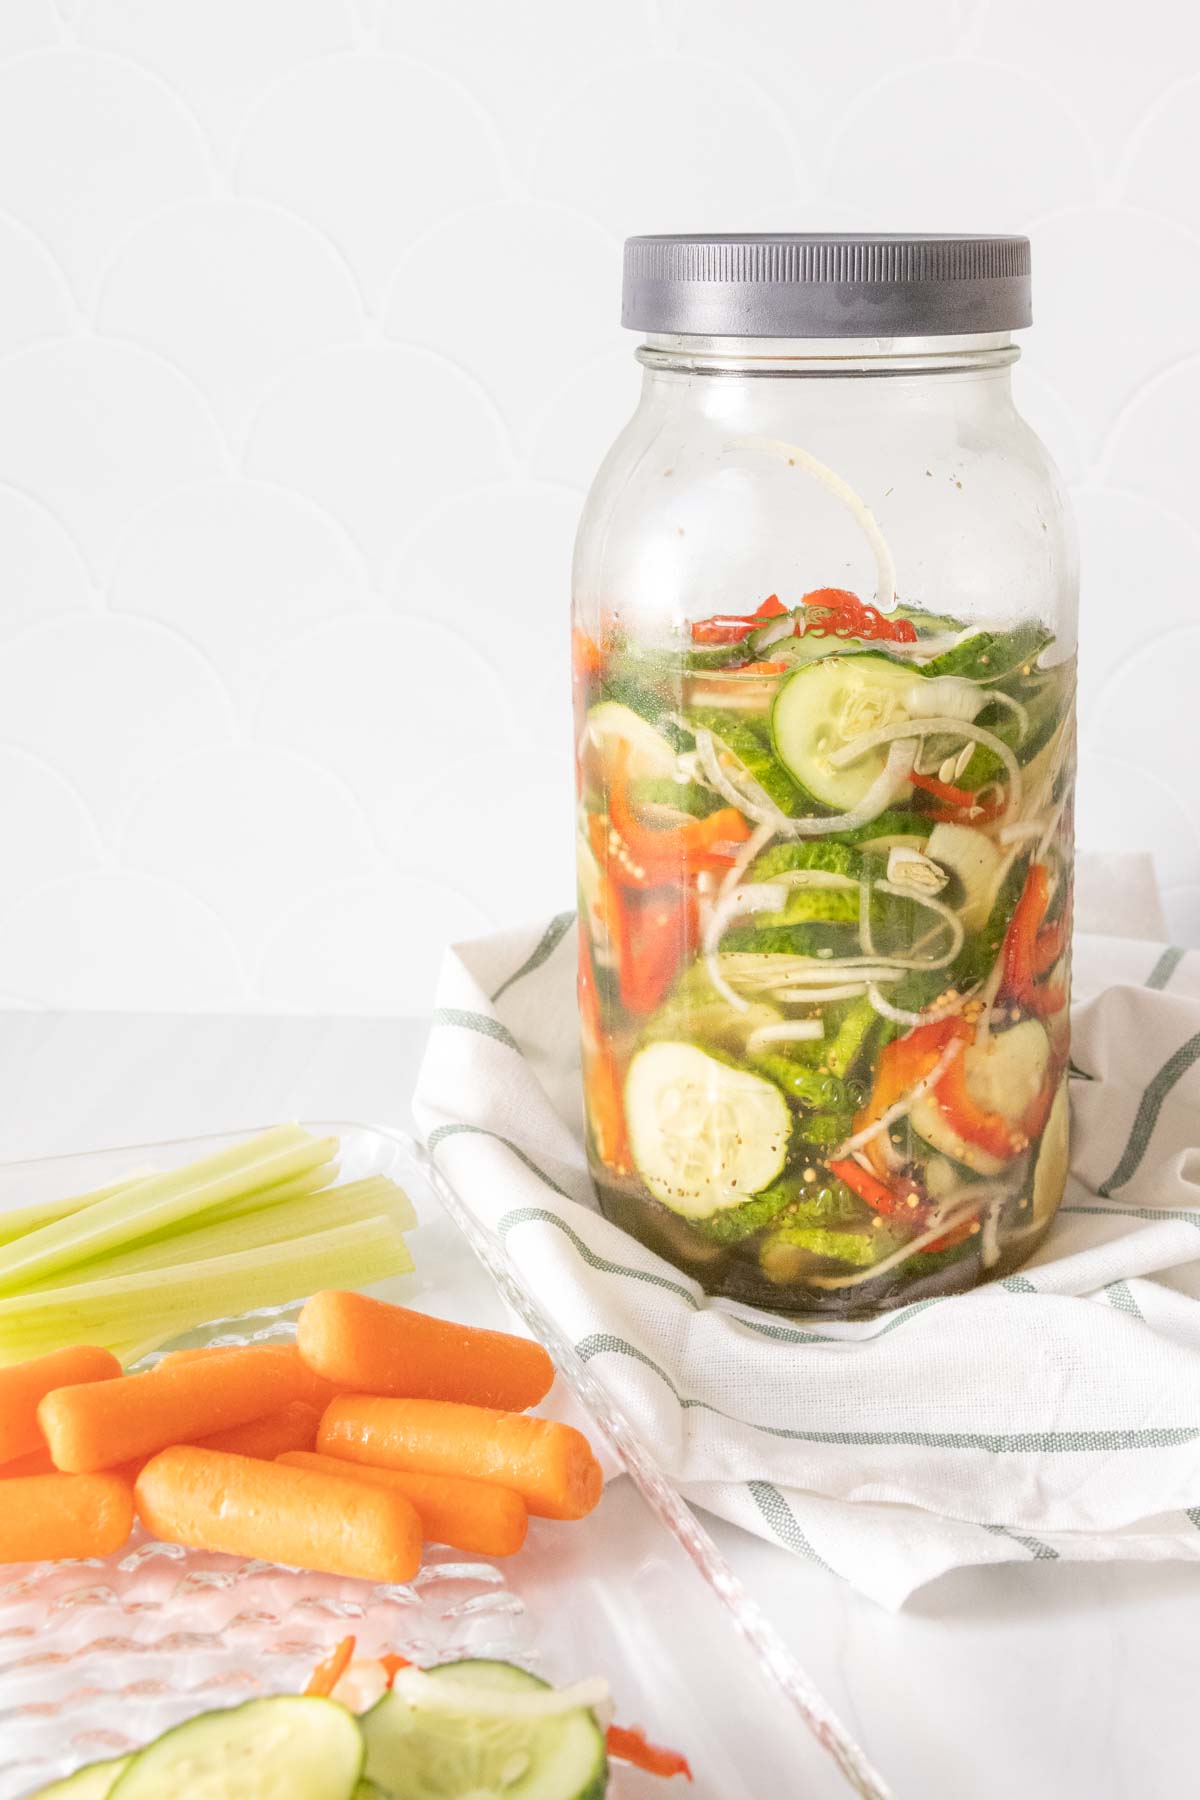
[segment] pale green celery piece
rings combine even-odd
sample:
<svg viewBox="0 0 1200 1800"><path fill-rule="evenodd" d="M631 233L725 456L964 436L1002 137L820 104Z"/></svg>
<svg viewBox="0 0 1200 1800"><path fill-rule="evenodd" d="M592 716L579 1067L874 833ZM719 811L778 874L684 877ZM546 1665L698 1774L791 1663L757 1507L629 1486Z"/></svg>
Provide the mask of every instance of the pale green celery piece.
<svg viewBox="0 0 1200 1800"><path fill-rule="evenodd" d="M55 1221L0 1249L0 1292L8 1292L151 1234L250 1189L258 1189L327 1162L337 1149L337 1139L317 1140L297 1126L284 1126L176 1169L151 1176L85 1208L85 1212Z"/></svg>
<svg viewBox="0 0 1200 1800"><path fill-rule="evenodd" d="M382 1176L297 1198L285 1207L277 1205L230 1220L220 1220L149 1243L139 1242L124 1252L71 1267L72 1284L108 1279L253 1250L387 1213L395 1216L390 1195L401 1192ZM50 1276L22 1290L29 1294L63 1287L61 1276ZM403 1220L396 1216L397 1227L403 1229Z"/></svg>
<svg viewBox="0 0 1200 1800"><path fill-rule="evenodd" d="M146 1178L147 1171L142 1170L127 1176L119 1181L83 1194L0 1211L0 1245L5 1245L39 1228L80 1212L89 1206L132 1187Z"/></svg>
<svg viewBox="0 0 1200 1800"><path fill-rule="evenodd" d="M0 1366L64 1345L83 1343L125 1347L162 1341L218 1317L224 1318L302 1298L325 1286L354 1287L412 1270L412 1259L393 1218L382 1214L300 1239L163 1270L75 1284L35 1294L0 1299Z"/></svg>

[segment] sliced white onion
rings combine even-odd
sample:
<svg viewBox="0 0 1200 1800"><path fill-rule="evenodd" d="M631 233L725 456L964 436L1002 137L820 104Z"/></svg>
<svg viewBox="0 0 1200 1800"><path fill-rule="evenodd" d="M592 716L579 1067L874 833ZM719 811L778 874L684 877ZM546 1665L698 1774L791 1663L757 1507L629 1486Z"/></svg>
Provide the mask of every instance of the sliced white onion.
<svg viewBox="0 0 1200 1800"><path fill-rule="evenodd" d="M932 1069L875 1121L847 1139L835 1154L838 1159L859 1151L881 1134L887 1132L893 1123L907 1115L913 1106L936 1086L963 1048L962 1040L954 1037L945 1048Z"/></svg>
<svg viewBox="0 0 1200 1800"><path fill-rule="evenodd" d="M860 735L828 757L830 766L837 769L849 766L869 750L884 744L937 732L965 737L991 750L1003 762L1009 777L1009 806L1014 809L1019 805L1021 794L1021 772L1016 759L1009 746L993 733L970 722L946 716L932 716L910 719L901 723L884 726Z"/></svg>
<svg viewBox="0 0 1200 1800"><path fill-rule="evenodd" d="M757 825L746 841L739 849L732 865L723 878L718 891L718 898L722 899L740 883L747 870L777 834L772 821L768 820Z"/></svg>
<svg viewBox="0 0 1200 1800"><path fill-rule="evenodd" d="M911 642L888 640L887 655L917 662L931 659L957 647L969 637L977 635L979 627L972 625L957 633L932 634L928 637Z"/></svg>
<svg viewBox="0 0 1200 1800"><path fill-rule="evenodd" d="M951 947L943 956L922 966L933 968L941 967L952 961L962 947L965 936L965 930L960 917L951 906L928 894L920 894L887 880L880 880L875 885L877 891L896 898L908 900L938 915L950 927Z"/></svg>
<svg viewBox="0 0 1200 1800"><path fill-rule="evenodd" d="M749 1011L749 1003L728 984L720 970L718 952L721 937L733 919L764 911L779 911L785 903L786 891L781 885L757 883L738 887L717 901L704 932L702 948L707 972L712 986L737 1011Z"/></svg>
<svg viewBox="0 0 1200 1800"><path fill-rule="evenodd" d="M788 977L784 984L804 987L826 985L850 977L864 983L871 980L902 980L906 971L888 967L883 961L876 965L867 965L856 961L838 960L818 963L815 959L809 968Z"/></svg>
<svg viewBox="0 0 1200 1800"><path fill-rule="evenodd" d="M797 621L793 613L789 612L757 629L752 635L755 639L754 648L755 654L779 641L794 635Z"/></svg>
<svg viewBox="0 0 1200 1800"><path fill-rule="evenodd" d="M876 564L876 605L886 611L894 605L897 589L895 566L889 547L871 510L844 478L801 447L779 439L756 435L738 438L730 447L739 450L758 450L782 459L799 468L826 487L852 514L870 545Z"/></svg>
<svg viewBox="0 0 1200 1800"><path fill-rule="evenodd" d="M860 897L858 931L860 946L866 959L875 955L875 951L871 923L871 900L872 884L865 874L860 881Z"/></svg>
<svg viewBox="0 0 1200 1800"><path fill-rule="evenodd" d="M1004 845L1018 844L1028 839L1041 837L1046 824L1045 817L1012 822L1001 827L997 833L997 840Z"/></svg>
<svg viewBox="0 0 1200 1800"><path fill-rule="evenodd" d="M833 1001L861 997L867 991L865 982L856 981L825 987L821 986L780 988L769 990L774 998L797 1003L826 1004Z"/></svg>
<svg viewBox="0 0 1200 1800"><path fill-rule="evenodd" d="M787 1021L761 1026L751 1033L747 1041L747 1049L752 1055L770 1043L796 1041L817 1041L824 1037L824 1027L822 1019L808 1019Z"/></svg>
<svg viewBox="0 0 1200 1800"><path fill-rule="evenodd" d="M734 808L759 823L768 823L781 832L790 822L745 768L740 771L745 788L739 787L721 766L712 735L707 729L702 728L695 731L696 749L705 780Z"/></svg>
<svg viewBox="0 0 1200 1800"><path fill-rule="evenodd" d="M867 991L873 1007L882 1016L893 1022L910 1028L936 1022L961 1011L966 1003L972 996L974 989L957 995L942 1005L918 1011L896 1007L881 994L876 983L872 981Z"/></svg>
<svg viewBox="0 0 1200 1800"><path fill-rule="evenodd" d="M1019 728L1019 736L1018 741L1023 743L1028 735L1029 727L1029 719L1026 707L1012 696L998 689L992 689L986 691L986 704L999 704L1008 708L1017 717Z"/></svg>
<svg viewBox="0 0 1200 1800"><path fill-rule="evenodd" d="M975 683L959 676L945 675L924 678L906 691L904 704L915 719L932 712L959 721L972 721L987 703L988 698Z"/></svg>

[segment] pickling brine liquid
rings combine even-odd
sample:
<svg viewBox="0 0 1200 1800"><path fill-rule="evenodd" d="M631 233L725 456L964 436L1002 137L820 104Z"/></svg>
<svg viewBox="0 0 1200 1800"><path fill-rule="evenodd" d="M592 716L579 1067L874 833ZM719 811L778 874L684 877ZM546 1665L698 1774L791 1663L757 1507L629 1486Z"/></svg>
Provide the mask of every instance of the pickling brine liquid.
<svg viewBox="0 0 1200 1800"><path fill-rule="evenodd" d="M772 594L749 612L703 618L657 644L627 631L617 610L578 623L573 637L578 781L579 977L589 1158L604 1214L718 1293L784 1310L866 1315L917 1296L953 1292L1019 1265L1046 1231L1062 1194L1067 1170L1074 663L1036 617L989 628L903 606L883 614L842 589L818 589L787 608Z"/></svg>

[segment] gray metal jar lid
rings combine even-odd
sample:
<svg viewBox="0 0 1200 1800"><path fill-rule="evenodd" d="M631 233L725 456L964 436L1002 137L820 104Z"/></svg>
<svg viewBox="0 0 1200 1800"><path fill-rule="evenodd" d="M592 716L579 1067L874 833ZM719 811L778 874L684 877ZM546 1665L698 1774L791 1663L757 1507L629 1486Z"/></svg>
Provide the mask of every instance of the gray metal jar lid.
<svg viewBox="0 0 1200 1800"><path fill-rule="evenodd" d="M1030 245L1027 237L945 234L799 233L795 234L707 234L632 237L625 242L622 324L647 333L764 338L911 337L1003 332L1031 324Z"/></svg>

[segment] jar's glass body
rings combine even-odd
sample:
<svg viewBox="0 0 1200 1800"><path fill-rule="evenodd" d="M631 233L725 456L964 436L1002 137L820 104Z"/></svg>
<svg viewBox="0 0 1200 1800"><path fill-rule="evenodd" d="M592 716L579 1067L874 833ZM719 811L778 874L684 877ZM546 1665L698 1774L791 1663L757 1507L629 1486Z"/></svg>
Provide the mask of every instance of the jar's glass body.
<svg viewBox="0 0 1200 1800"><path fill-rule="evenodd" d="M590 1162L604 1213L718 1293L786 1310L863 1315L1010 1271L1038 1244L1060 1199L1066 1175L1076 561L1071 526L1054 466L1012 403L1008 337L895 342L647 339L642 402L598 474L581 523L574 574L581 1016Z"/></svg>

